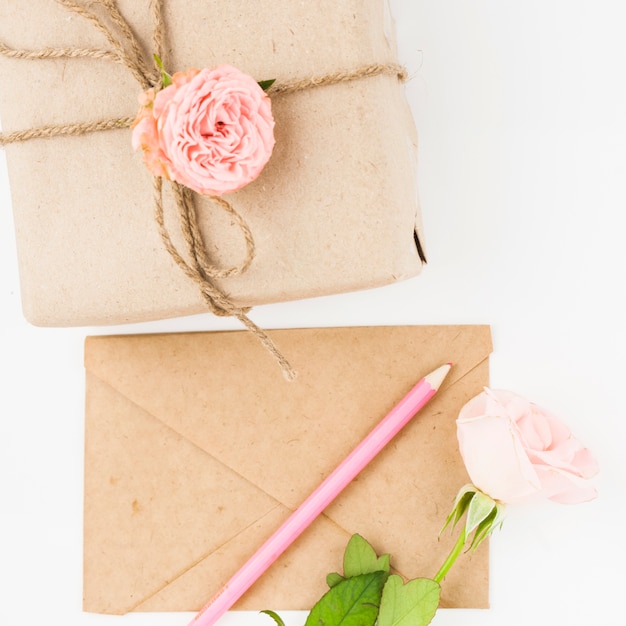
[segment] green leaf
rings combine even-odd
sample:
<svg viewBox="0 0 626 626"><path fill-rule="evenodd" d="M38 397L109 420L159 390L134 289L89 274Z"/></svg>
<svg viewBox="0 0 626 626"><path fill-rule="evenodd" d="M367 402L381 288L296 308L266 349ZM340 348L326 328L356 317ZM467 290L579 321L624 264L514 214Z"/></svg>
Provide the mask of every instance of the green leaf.
<svg viewBox="0 0 626 626"><path fill-rule="evenodd" d="M388 578L383 590L377 626L425 626L430 623L438 608L440 596L440 585L431 579L425 578L415 578L404 585L401 576L393 575Z"/></svg>
<svg viewBox="0 0 626 626"><path fill-rule="evenodd" d="M281 617L275 612L271 610L264 610L260 611L260 612L265 614L269 616L275 621L278 626L285 626L285 625Z"/></svg>
<svg viewBox="0 0 626 626"><path fill-rule="evenodd" d="M162 61L158 55L154 54L153 57L155 62L159 68L161 72L162 80L162 84L163 88L164 88L172 84L172 76L164 70L164 66Z"/></svg>
<svg viewBox="0 0 626 626"><path fill-rule="evenodd" d="M388 574L390 570L390 560L388 554L378 557L371 545L359 534L354 534L348 542L344 555L344 576L348 578L362 574L366 574L378 571L382 571Z"/></svg>
<svg viewBox="0 0 626 626"><path fill-rule="evenodd" d="M270 80L266 80L258 81L259 86L260 86L263 91L266 91L275 83L276 79L268 79Z"/></svg>
<svg viewBox="0 0 626 626"><path fill-rule="evenodd" d="M342 581L346 579L338 573L336 572L332 572L334 573L329 573L326 578L326 582L330 589L336 585Z"/></svg>
<svg viewBox="0 0 626 626"><path fill-rule="evenodd" d="M386 572L378 571L372 573L355 576L341 581L324 594L312 609L307 618L304 626L375 626L383 588L388 576Z"/></svg>

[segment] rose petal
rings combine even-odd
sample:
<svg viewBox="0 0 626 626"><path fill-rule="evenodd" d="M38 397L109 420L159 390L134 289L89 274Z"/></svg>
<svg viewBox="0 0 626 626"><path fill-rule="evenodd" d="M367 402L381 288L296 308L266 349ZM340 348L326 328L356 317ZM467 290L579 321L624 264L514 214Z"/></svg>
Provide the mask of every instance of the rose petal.
<svg viewBox="0 0 626 626"><path fill-rule="evenodd" d="M532 404L529 412L519 417L516 422L524 441L526 447L535 450L544 450L548 448L552 445L552 431L549 423L542 414L532 410Z"/></svg>
<svg viewBox="0 0 626 626"><path fill-rule="evenodd" d="M597 497L597 491L586 479L576 476L569 472L560 470L555 467L534 465L541 482L543 495L552 501L564 504L575 504L589 501Z"/></svg>
<svg viewBox="0 0 626 626"><path fill-rule="evenodd" d="M460 451L470 478L475 486L493 498L505 503L513 503L540 491L541 484L522 446L514 426L508 416L483 416L481 417L457 420L457 433Z"/></svg>

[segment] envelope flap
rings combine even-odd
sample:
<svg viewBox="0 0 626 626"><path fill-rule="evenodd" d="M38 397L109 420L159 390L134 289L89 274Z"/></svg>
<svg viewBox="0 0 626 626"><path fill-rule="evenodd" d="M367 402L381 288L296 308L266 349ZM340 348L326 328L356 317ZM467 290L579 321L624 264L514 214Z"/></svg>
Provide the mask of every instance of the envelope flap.
<svg viewBox="0 0 626 626"><path fill-rule="evenodd" d="M196 564L205 560L223 545L234 540L241 542L240 535L253 525L263 527L275 525L274 518L285 510L275 500L171 430L99 379L88 373L86 381L84 516L84 610L111 613L125 613L158 595L174 580L182 578ZM206 585L205 578L195 575L196 588Z"/></svg>
<svg viewBox="0 0 626 626"><path fill-rule="evenodd" d="M248 332L222 332L98 337L88 337L84 355L87 369L190 441L286 505L293 509L403 396L418 379L447 360L455 364L443 389L450 387L487 358L492 348L488 326L384 326L374 327L279 330L270 334L295 365L299 379L287 384ZM291 477L301 474L304 467L307 471L296 486Z"/></svg>

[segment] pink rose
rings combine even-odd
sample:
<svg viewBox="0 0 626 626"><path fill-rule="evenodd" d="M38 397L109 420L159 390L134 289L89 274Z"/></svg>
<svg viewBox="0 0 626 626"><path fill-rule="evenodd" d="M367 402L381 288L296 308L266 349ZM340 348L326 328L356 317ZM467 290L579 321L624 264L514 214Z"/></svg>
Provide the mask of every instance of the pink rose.
<svg viewBox="0 0 626 626"><path fill-rule="evenodd" d="M566 426L553 416L537 406L508 391L486 389L463 406L457 420L457 434L461 453L470 478L476 487L493 498L505 503L515 503L538 495L560 503L578 503L597 497L597 491L588 481L599 469L589 450L574 438Z"/></svg>
<svg viewBox="0 0 626 626"><path fill-rule="evenodd" d="M274 125L269 98L253 78L228 65L221 65L214 68L175 73L172 77L172 84L157 92L151 88L139 97L141 107L132 126L132 143L134 149L142 148L144 163L153 174L175 181L201 194L218 195L236 191L256 179L269 159L275 142L273 132Z"/></svg>

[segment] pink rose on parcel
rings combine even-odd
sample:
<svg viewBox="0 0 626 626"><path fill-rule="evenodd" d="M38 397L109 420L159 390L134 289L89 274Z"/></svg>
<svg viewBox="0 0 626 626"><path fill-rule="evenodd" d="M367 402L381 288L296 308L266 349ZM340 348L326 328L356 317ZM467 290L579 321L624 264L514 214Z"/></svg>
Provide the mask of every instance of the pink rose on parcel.
<svg viewBox="0 0 626 626"><path fill-rule="evenodd" d="M457 433L460 451L473 485L493 498L504 503L515 503L539 496L561 503L577 503L593 499L598 493L588 480L598 472L596 462L589 450L578 441L561 421L536 405L509 391L486 389L462 407L457 420Z"/></svg>
<svg viewBox="0 0 626 626"><path fill-rule="evenodd" d="M270 158L275 142L273 132L274 124L269 97L252 77L229 65L221 65L211 69L195 69L176 73L171 77L172 83L160 91L149 90L140 95L140 110L133 124L132 141L134 149L142 148L144 163L153 174L175 181L201 194L218 195L236 191L256 179Z"/></svg>

